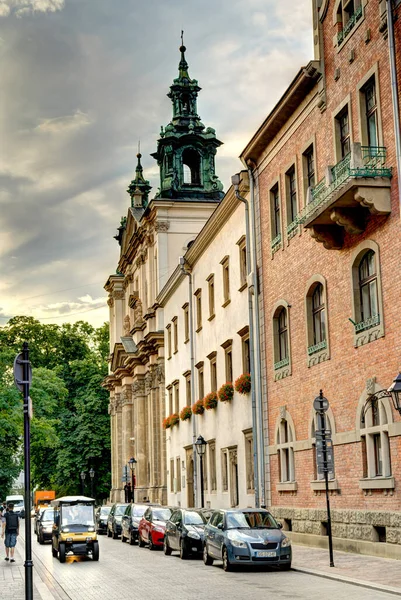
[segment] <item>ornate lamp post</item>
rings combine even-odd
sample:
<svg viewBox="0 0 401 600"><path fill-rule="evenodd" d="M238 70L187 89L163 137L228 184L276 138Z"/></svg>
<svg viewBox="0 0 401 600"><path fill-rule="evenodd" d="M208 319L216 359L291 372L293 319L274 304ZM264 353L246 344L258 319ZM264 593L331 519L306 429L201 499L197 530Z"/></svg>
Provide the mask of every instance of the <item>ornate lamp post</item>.
<svg viewBox="0 0 401 600"><path fill-rule="evenodd" d="M203 458L205 454L207 442L205 440L200 434L195 443L196 450L198 455L200 459L200 477L201 499L201 508L204 508L204 490L203 467Z"/></svg>
<svg viewBox="0 0 401 600"><path fill-rule="evenodd" d="M84 471L81 471L80 475L81 481L81 486L82 494L83 496L85 492L84 490L86 474Z"/></svg>
<svg viewBox="0 0 401 600"><path fill-rule="evenodd" d="M369 395L365 403L362 413L362 418L363 422L367 411L370 407L374 411L374 403L378 400L385 397L391 399L395 410L401 415L401 372L399 372L388 389L379 390L373 394Z"/></svg>
<svg viewBox="0 0 401 600"><path fill-rule="evenodd" d="M131 457L128 462L131 470L131 477L132 481L131 488L131 498L132 502L135 502L135 473L134 475L135 466L137 462L135 458Z"/></svg>
<svg viewBox="0 0 401 600"><path fill-rule="evenodd" d="M92 466L89 472L91 485L91 497L94 498L94 482L95 472Z"/></svg>

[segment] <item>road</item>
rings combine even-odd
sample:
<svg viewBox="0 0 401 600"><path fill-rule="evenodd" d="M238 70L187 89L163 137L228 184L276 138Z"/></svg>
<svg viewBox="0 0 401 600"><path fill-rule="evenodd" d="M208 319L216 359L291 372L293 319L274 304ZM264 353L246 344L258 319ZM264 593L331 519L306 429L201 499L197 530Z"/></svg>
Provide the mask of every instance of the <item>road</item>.
<svg viewBox="0 0 401 600"><path fill-rule="evenodd" d="M394 595L302 573L244 569L231 573L225 573L218 561L211 567L206 567L201 560L181 560L176 552L168 558L162 551L151 551L100 535L100 559L98 563L83 558L67 559L65 565L53 558L50 545L39 546L34 536L32 544L34 565L40 576L36 574L34 579L44 599L69 600L185 600L263 600L270 597L276 600L324 600L334 598L338 600L394 600ZM21 531L16 564L6 566L11 569L21 569L23 562L23 546L24 532ZM0 599L11 597L2 595L0 588Z"/></svg>

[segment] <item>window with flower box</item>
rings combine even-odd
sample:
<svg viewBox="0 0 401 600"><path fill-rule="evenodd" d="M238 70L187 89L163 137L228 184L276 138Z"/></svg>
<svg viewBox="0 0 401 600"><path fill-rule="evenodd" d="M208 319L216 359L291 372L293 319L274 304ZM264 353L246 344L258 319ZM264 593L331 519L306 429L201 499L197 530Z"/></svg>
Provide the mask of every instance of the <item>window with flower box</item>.
<svg viewBox="0 0 401 600"><path fill-rule="evenodd" d="M329 359L328 329L327 324L327 301L326 280L320 275L315 275L307 282L306 305L307 329L307 363L309 367Z"/></svg>
<svg viewBox="0 0 401 600"><path fill-rule="evenodd" d="M198 399L203 399L205 395L204 382L204 362L202 361L198 363L197 362L196 367L198 371Z"/></svg>
<svg viewBox="0 0 401 600"><path fill-rule="evenodd" d="M232 344L233 340L229 339L221 345L224 350L225 356L225 382L233 382L233 369L232 348Z"/></svg>
<svg viewBox="0 0 401 600"><path fill-rule="evenodd" d="M218 352L214 351L207 356L210 362L210 389L213 393L217 391L217 353Z"/></svg>

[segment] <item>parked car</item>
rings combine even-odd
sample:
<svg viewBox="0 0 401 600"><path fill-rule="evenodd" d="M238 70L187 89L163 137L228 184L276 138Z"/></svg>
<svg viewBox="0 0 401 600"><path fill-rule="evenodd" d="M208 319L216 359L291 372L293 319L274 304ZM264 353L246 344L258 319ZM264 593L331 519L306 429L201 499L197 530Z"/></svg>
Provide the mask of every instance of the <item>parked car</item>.
<svg viewBox="0 0 401 600"><path fill-rule="evenodd" d="M234 509L232 510L216 510L211 517L204 530L203 560L206 565L212 565L214 560L223 560L223 570L229 571L236 565L261 565L267 566L274 565L283 570L289 570L291 566L291 541L281 530L281 526L266 509Z"/></svg>
<svg viewBox="0 0 401 600"><path fill-rule="evenodd" d="M43 513L45 509L50 508L46 506L42 506L44 507L41 507L35 511L34 524L34 532L37 536L39 531L38 528L38 527L41 516Z"/></svg>
<svg viewBox="0 0 401 600"><path fill-rule="evenodd" d="M52 537L52 533L54 520L54 509L49 507L45 507L40 516L37 520L37 541L42 545L47 541L51 541Z"/></svg>
<svg viewBox="0 0 401 600"><path fill-rule="evenodd" d="M111 506L104 505L106 506L101 506L96 509L95 514L95 523L96 531L98 534L102 533L106 533L107 529L107 522L109 514L111 510Z"/></svg>
<svg viewBox="0 0 401 600"><path fill-rule="evenodd" d="M107 525L107 536L117 540L121 532L121 525L122 517L128 504L126 503L116 503L112 505L112 506L108 516Z"/></svg>
<svg viewBox="0 0 401 600"><path fill-rule="evenodd" d="M138 540L138 529L140 521L147 509L151 506L161 506L158 504L151 504L148 503L144 504L130 504L128 505L122 518L122 527L121 538L122 542L129 541L130 545L134 545Z"/></svg>
<svg viewBox="0 0 401 600"><path fill-rule="evenodd" d="M140 548L148 544L150 550L163 547L163 543L166 523L172 513L172 509L168 507L157 507L149 506L145 512L139 524L138 531L138 541Z"/></svg>
<svg viewBox="0 0 401 600"><path fill-rule="evenodd" d="M203 511L192 509L177 509L172 514L166 525L163 548L166 555L170 555L173 550L178 550L180 554L181 559L185 559L190 555L201 555L203 550L204 532L204 528L208 520Z"/></svg>

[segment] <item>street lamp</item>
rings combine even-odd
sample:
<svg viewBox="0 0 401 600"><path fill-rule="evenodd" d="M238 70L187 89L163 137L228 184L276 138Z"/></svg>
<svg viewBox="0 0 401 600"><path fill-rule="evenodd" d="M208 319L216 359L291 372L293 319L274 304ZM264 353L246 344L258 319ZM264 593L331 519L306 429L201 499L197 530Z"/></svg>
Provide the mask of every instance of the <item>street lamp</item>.
<svg viewBox="0 0 401 600"><path fill-rule="evenodd" d="M91 497L94 498L94 482L95 472L92 466L89 472L91 484Z"/></svg>
<svg viewBox="0 0 401 600"><path fill-rule="evenodd" d="M200 467L201 501L201 508L204 508L204 489L203 466L203 458L205 454L207 442L205 440L200 434L195 443L196 451L200 459Z"/></svg>
<svg viewBox="0 0 401 600"><path fill-rule="evenodd" d="M86 474L84 471L81 471L80 475L81 481L82 495L84 495L84 490Z"/></svg>
<svg viewBox="0 0 401 600"><path fill-rule="evenodd" d="M391 398L394 408L401 416L401 372L399 372L388 389L379 390L379 391L373 394L369 395L365 403L362 413L362 422L364 422L366 413L369 408L373 408L371 409L374 410L374 402L384 397Z"/></svg>
<svg viewBox="0 0 401 600"><path fill-rule="evenodd" d="M134 471L137 460L133 457L132 457L128 460L131 471L131 476L132 482L131 486L132 502L135 502L135 476Z"/></svg>

